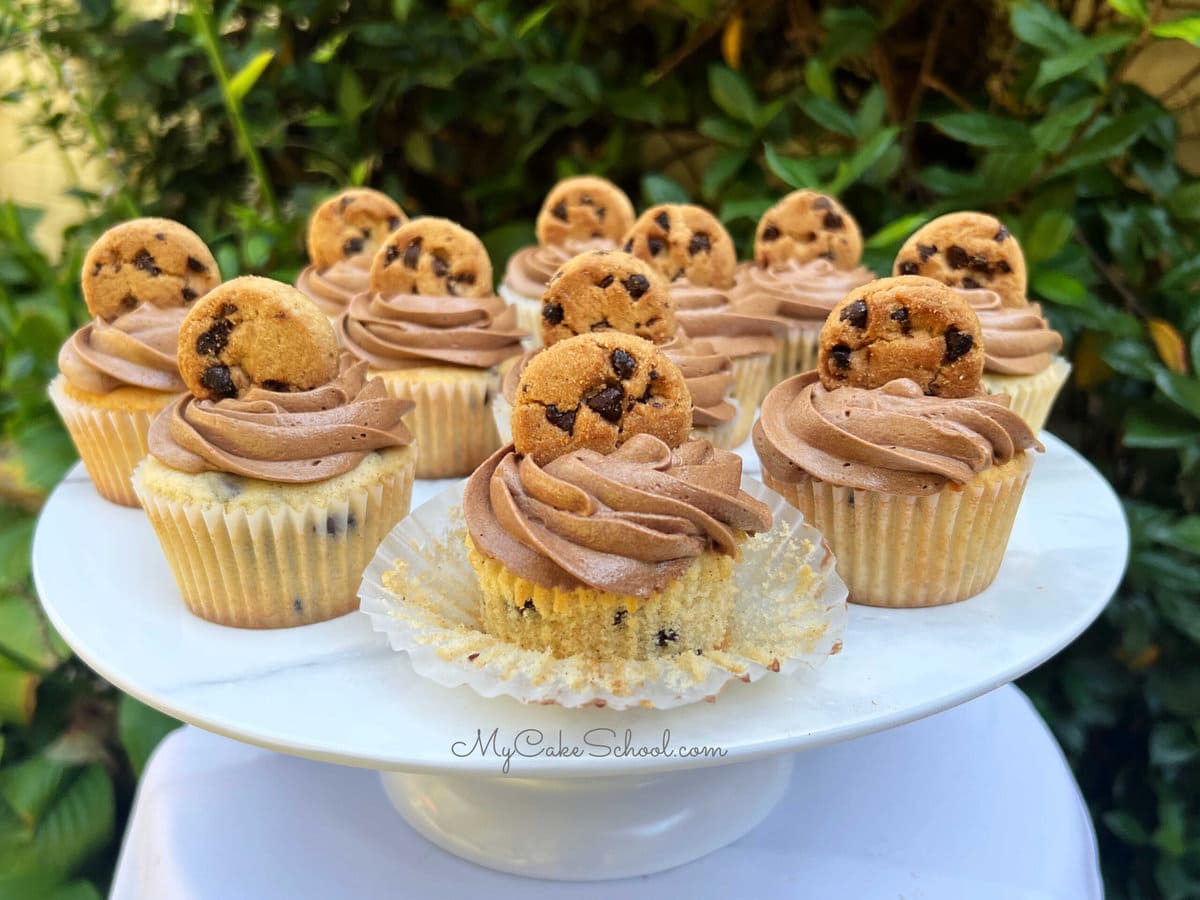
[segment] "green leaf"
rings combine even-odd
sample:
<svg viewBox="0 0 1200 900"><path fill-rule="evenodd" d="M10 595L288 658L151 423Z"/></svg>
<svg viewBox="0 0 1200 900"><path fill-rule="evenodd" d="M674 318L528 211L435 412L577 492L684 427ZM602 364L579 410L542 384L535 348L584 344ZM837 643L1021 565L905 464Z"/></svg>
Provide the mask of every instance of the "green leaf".
<svg viewBox="0 0 1200 900"><path fill-rule="evenodd" d="M899 133L899 128L890 127L881 131L866 141L848 161L839 165L836 175L826 188L827 193L838 195L860 178L886 153Z"/></svg>
<svg viewBox="0 0 1200 900"><path fill-rule="evenodd" d="M874 84L860 101L856 115L856 134L863 137L869 136L881 128L884 124L886 113L886 97L880 85Z"/></svg>
<svg viewBox="0 0 1200 900"><path fill-rule="evenodd" d="M819 57L810 57L806 63L804 72L805 82L808 89L814 96L832 101L835 95L835 90L830 69Z"/></svg>
<svg viewBox="0 0 1200 900"><path fill-rule="evenodd" d="M1153 381L1166 397L1194 416L1200 419L1200 380L1193 376L1182 375L1171 372L1161 367L1155 368Z"/></svg>
<svg viewBox="0 0 1200 900"><path fill-rule="evenodd" d="M359 116L368 106L370 102L367 98L361 81L353 69L346 67L341 70L338 87L337 100L338 109L346 120L352 121L357 120Z"/></svg>
<svg viewBox="0 0 1200 900"><path fill-rule="evenodd" d="M50 643L44 621L33 600L23 596L12 595L0 597L0 654L6 655L24 667L45 672L53 668L60 662L60 658Z"/></svg>
<svg viewBox="0 0 1200 900"><path fill-rule="evenodd" d="M1035 125L1029 130L1036 146L1043 151L1050 153L1061 152L1067 145L1076 128L1080 126L1092 114L1098 100L1095 96L1087 96L1064 106L1050 111Z"/></svg>
<svg viewBox="0 0 1200 900"><path fill-rule="evenodd" d="M1058 270L1037 269L1031 278L1030 285L1035 296L1054 302L1070 306L1087 306L1088 295L1086 287L1077 277Z"/></svg>
<svg viewBox="0 0 1200 900"><path fill-rule="evenodd" d="M815 123L828 130L851 137L857 134L858 125L853 115L834 101L821 96L808 96L801 104L802 111Z"/></svg>
<svg viewBox="0 0 1200 900"><path fill-rule="evenodd" d="M1032 87L1032 91L1037 91L1062 79L1081 71L1095 61L1128 45L1136 35L1130 32L1121 31L1097 35L1081 41L1062 54L1047 58L1040 63L1037 76Z"/></svg>
<svg viewBox="0 0 1200 900"><path fill-rule="evenodd" d="M1157 357L1154 352L1141 341L1126 339L1111 342L1101 350L1100 356L1108 365L1118 372L1132 378L1147 381L1153 380L1155 369L1158 365Z"/></svg>
<svg viewBox="0 0 1200 900"><path fill-rule="evenodd" d="M1172 21L1159 23L1151 27L1151 33L1157 37L1168 39L1179 39L1200 47L1200 16L1186 16Z"/></svg>
<svg viewBox="0 0 1200 900"><path fill-rule="evenodd" d="M1181 221L1191 223L1200 222L1200 180L1196 180L1176 189L1166 199L1167 206L1172 215Z"/></svg>
<svg viewBox="0 0 1200 900"><path fill-rule="evenodd" d="M1076 171L1087 166L1106 161L1121 154L1133 144L1145 129L1161 116L1170 114L1159 108L1146 108L1111 121L1080 142L1074 151L1058 170L1060 174Z"/></svg>
<svg viewBox="0 0 1200 900"><path fill-rule="evenodd" d="M780 156L774 146L767 144L765 148L765 157L769 170L791 188L797 189L818 187L820 183L820 178L812 164L806 159Z"/></svg>
<svg viewBox="0 0 1200 900"><path fill-rule="evenodd" d="M1026 258L1031 262L1039 262L1052 259L1060 252L1072 235L1074 228L1074 220L1068 213L1058 209L1049 209L1042 213L1035 222L1027 239L1024 243Z"/></svg>
<svg viewBox="0 0 1200 900"><path fill-rule="evenodd" d="M1115 810L1104 813L1101 818L1106 827L1127 844L1138 845L1149 843L1149 836L1144 827L1132 814L1121 810Z"/></svg>
<svg viewBox="0 0 1200 900"><path fill-rule="evenodd" d="M758 113L759 106L753 90L743 75L723 65L711 65L708 70L708 82L710 95L719 108L732 118L746 122L753 122Z"/></svg>
<svg viewBox="0 0 1200 900"><path fill-rule="evenodd" d="M0 522L0 589L4 588L11 589L23 587L30 576L30 553L35 521L31 515L14 510L1 508L4 514Z"/></svg>
<svg viewBox="0 0 1200 900"><path fill-rule="evenodd" d="M1046 5L1035 1L1014 4L1010 20L1010 24L1014 33L1020 40L1049 54L1056 54L1062 52L1081 39L1080 34L1064 19Z"/></svg>
<svg viewBox="0 0 1200 900"><path fill-rule="evenodd" d="M0 656L0 724L30 725L36 708L36 690L41 679L37 673L23 670L6 657Z"/></svg>
<svg viewBox="0 0 1200 900"><path fill-rule="evenodd" d="M716 141L735 147L745 147L754 139L754 130L741 123L721 117L706 117L700 121L697 127L699 133Z"/></svg>
<svg viewBox="0 0 1200 900"><path fill-rule="evenodd" d="M709 165L702 178L701 189L702 197L709 201L717 197L720 191L738 171L745 162L747 157L744 152L736 150L729 150L717 155Z"/></svg>
<svg viewBox="0 0 1200 900"><path fill-rule="evenodd" d="M889 223L881 228L865 241L865 247L873 249L896 247L922 225L930 219L929 213L917 213L904 216Z"/></svg>
<svg viewBox="0 0 1200 900"><path fill-rule="evenodd" d="M1110 6L1123 16L1144 23L1148 21L1148 13L1145 0L1107 0Z"/></svg>
<svg viewBox="0 0 1200 900"><path fill-rule="evenodd" d="M1156 766L1169 767L1178 766L1188 762L1195 757L1200 750L1193 735L1179 722L1160 722L1152 729L1149 743L1151 764ZM1200 629L1193 634L1193 639L1200 641ZM1200 607L1197 611L1196 624L1200 627Z"/></svg>
<svg viewBox="0 0 1200 900"><path fill-rule="evenodd" d="M686 191L676 181L665 175L659 174L649 174L643 176L641 180L641 188L646 205L650 206L662 203L690 203L690 198Z"/></svg>
<svg viewBox="0 0 1200 900"><path fill-rule="evenodd" d="M973 146L1010 148L1020 146L1029 142L1029 131L1026 125L1018 120L982 112L954 112L929 120L932 124L948 136Z"/></svg>
<svg viewBox="0 0 1200 900"><path fill-rule="evenodd" d="M1130 448L1153 449L1177 449L1191 446L1200 440L1200 423L1172 410L1153 407L1147 411L1132 410L1124 422L1123 444Z"/></svg>
<svg viewBox="0 0 1200 900"><path fill-rule="evenodd" d="M264 50L255 56L232 77L229 83L229 93L236 102L240 103L253 87L260 77L270 64L275 54L275 50Z"/></svg>
<svg viewBox="0 0 1200 900"><path fill-rule="evenodd" d="M535 30L555 7L556 3L551 2L542 5L526 16L516 28L514 35L518 40L525 38L529 33Z"/></svg>
<svg viewBox="0 0 1200 900"><path fill-rule="evenodd" d="M332 60L340 48L350 35L350 30L344 30L334 34L317 46L311 57L312 61L318 64L325 64Z"/></svg>
<svg viewBox="0 0 1200 900"><path fill-rule="evenodd" d="M745 219L756 222L773 204L772 198L752 198L725 202L720 208L719 219L724 223Z"/></svg>
<svg viewBox="0 0 1200 900"><path fill-rule="evenodd" d="M122 694L119 701L118 714L118 735L135 773L140 775L153 750L167 734L180 726L180 722L142 703L128 695Z"/></svg>

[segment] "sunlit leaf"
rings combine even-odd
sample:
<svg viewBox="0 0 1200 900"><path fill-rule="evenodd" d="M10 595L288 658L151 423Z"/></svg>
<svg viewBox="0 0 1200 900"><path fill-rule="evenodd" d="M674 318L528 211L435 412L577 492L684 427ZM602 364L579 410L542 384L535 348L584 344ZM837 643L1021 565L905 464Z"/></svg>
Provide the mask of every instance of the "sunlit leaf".
<svg viewBox="0 0 1200 900"><path fill-rule="evenodd" d="M1188 369L1187 360L1187 352L1182 337L1174 326L1169 321L1162 319L1150 319L1147 323L1147 327L1157 350L1160 358L1170 371L1180 374L1186 374Z"/></svg>
<svg viewBox="0 0 1200 900"><path fill-rule="evenodd" d="M932 119L930 123L949 136L974 146L993 147L1012 147L1029 141L1029 130L1022 122L1013 119L981 112L954 112Z"/></svg>
<svg viewBox="0 0 1200 900"><path fill-rule="evenodd" d="M820 185L820 178L816 170L809 161L801 158L787 157L780 156L772 145L767 145L765 149L765 159L770 170L788 186L794 188L814 188Z"/></svg>
<svg viewBox="0 0 1200 900"><path fill-rule="evenodd" d="M722 32L721 49L723 59L730 68L737 70L741 69L742 40L744 20L740 14L736 14L729 17L725 24Z"/></svg>
<svg viewBox="0 0 1200 900"><path fill-rule="evenodd" d="M1055 83L1082 70L1099 58L1123 48L1133 41L1135 35L1130 32L1116 32L1090 37L1076 44L1064 53L1044 59L1039 66L1038 73L1032 88L1036 91Z"/></svg>
<svg viewBox="0 0 1200 900"><path fill-rule="evenodd" d="M264 50L255 56L230 79L229 92L235 101L240 102L250 91L274 58L275 50Z"/></svg>
<svg viewBox="0 0 1200 900"><path fill-rule="evenodd" d="M753 121L758 111L758 103L753 91L745 77L726 66L712 65L708 71L709 94L720 109L733 118L742 121Z"/></svg>
<svg viewBox="0 0 1200 900"><path fill-rule="evenodd" d="M1140 22L1145 22L1149 19L1145 0L1107 0L1110 6L1122 15Z"/></svg>
<svg viewBox="0 0 1200 900"><path fill-rule="evenodd" d="M1173 38L1183 40L1200 47L1200 16L1187 16L1172 21L1159 23L1152 26L1150 31L1156 36L1162 38Z"/></svg>

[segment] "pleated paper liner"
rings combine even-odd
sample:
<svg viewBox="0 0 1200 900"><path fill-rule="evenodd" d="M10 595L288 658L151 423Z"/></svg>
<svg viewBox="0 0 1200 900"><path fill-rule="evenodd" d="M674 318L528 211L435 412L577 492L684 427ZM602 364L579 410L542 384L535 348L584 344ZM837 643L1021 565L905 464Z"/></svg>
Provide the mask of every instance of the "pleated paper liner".
<svg viewBox="0 0 1200 900"><path fill-rule="evenodd" d="M790 324L785 337L781 340L778 349L771 355L766 390L793 376L816 368L818 355L820 330L824 322L816 322L808 325Z"/></svg>
<svg viewBox="0 0 1200 900"><path fill-rule="evenodd" d="M794 483L780 483L764 470L764 482L803 512L804 518L824 534L837 557L837 570L849 588L851 602L880 607L928 607L956 602L978 594L993 582L1003 559L1016 513L1033 465L1033 453L1027 451L1004 465L989 468L962 487L948 487L933 495L914 496L853 489L810 478Z"/></svg>
<svg viewBox="0 0 1200 900"><path fill-rule="evenodd" d="M187 498L168 472L148 473L147 466L166 467L152 459L138 469L133 481L188 607L197 616L218 624L250 628L274 628L310 624L342 615L357 607L356 591L364 570L384 537L410 508L415 449L390 450L368 471L360 467L309 490L290 493L296 503L239 502L236 494L227 499Z"/></svg>
<svg viewBox="0 0 1200 900"><path fill-rule="evenodd" d="M146 391L139 392L138 397L142 402L151 397L151 402L125 408L98 406L74 397L68 391L64 376L58 375L49 384L49 394L98 492L109 501L130 507L140 505L130 480L135 468L148 454L148 433L152 419L178 395L172 394L156 395ZM154 406L159 397L162 402Z"/></svg>
<svg viewBox="0 0 1200 900"><path fill-rule="evenodd" d="M989 393L1007 393L1011 398L1011 408L1025 419L1036 434L1042 430L1060 390L1065 383L1071 371L1071 365L1065 358L1056 356L1049 368L1033 375L999 375L984 372L983 382Z"/></svg>
<svg viewBox="0 0 1200 900"><path fill-rule="evenodd" d="M535 349L544 345L541 336L541 317L542 303L540 298L530 298L511 289L502 283L498 290L499 296L517 309L517 327L527 332L529 336L522 341L527 349Z"/></svg>
<svg viewBox="0 0 1200 900"><path fill-rule="evenodd" d="M407 517L385 539L366 571L360 591L361 606L376 630L386 634L393 648L408 654L415 672L448 688L465 684L484 697L509 696L526 703L586 706L671 708L715 697L730 680L755 681L769 674L816 668L840 649L846 620L845 591L826 543L787 502L748 477L742 489L770 505L775 524L771 532L753 537L743 545L743 558L735 567L733 613L726 651L701 654L686 653L654 659L599 662L579 656L561 658L508 644L480 629L480 588L467 558L466 529L460 509L464 482L448 488Z"/></svg>

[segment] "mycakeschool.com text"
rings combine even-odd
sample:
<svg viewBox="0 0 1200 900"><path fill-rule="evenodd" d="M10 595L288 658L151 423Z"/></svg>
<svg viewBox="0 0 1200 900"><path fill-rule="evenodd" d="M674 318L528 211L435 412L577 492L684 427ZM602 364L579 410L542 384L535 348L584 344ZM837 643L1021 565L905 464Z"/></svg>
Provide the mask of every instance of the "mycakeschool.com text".
<svg viewBox="0 0 1200 900"><path fill-rule="evenodd" d="M498 727L488 731L479 728L471 738L454 742L450 750L458 758L489 757L497 759L502 773L509 774L516 760L543 758L548 759L589 758L593 759L700 758L724 758L728 752L725 748L716 746L690 746L672 743L670 729L664 729L648 741L636 739L631 728L620 731L608 728L596 728L586 731L576 740L567 740L562 731L546 733L534 728L517 731L510 737L502 735Z"/></svg>

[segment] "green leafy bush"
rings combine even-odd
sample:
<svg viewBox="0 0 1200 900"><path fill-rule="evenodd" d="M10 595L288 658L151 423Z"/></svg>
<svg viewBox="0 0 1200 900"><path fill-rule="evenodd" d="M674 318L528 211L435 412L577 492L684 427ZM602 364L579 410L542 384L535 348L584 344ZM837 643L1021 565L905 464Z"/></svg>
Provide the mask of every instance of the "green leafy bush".
<svg viewBox="0 0 1200 900"><path fill-rule="evenodd" d="M302 262L304 220L317 197L345 184L371 183L398 198L409 212L450 215L482 234L497 263L532 236L532 219L547 187L559 176L588 170L614 178L644 203L689 197L714 208L746 250L757 215L787 188L815 186L839 194L865 227L868 263L881 273L908 232L939 211L977 207L1001 214L1026 247L1032 288L1064 335L1077 372L1050 425L1098 465L1123 496L1133 536L1133 560L1117 598L1098 624L1062 656L1024 680L1069 755L1097 822L1109 896L1182 898L1200 894L1200 599L1200 482L1200 303L1200 184L1175 162L1178 119L1125 77L1138 55L1200 40L1200 16L1164 21L1140 0L1121 0L1081 30L1070 23L1088 16L1033 2L804 7L691 0L646 4L635 13L621 4L414 2L193 3L159 20L137 20L105 0L71 4L18 0L0 26L47 66L50 84L27 83L43 132L106 162L106 192L84 195L91 218L66 236L64 262L53 267L25 240L30 212L4 208L0 244L0 412L12 467L36 488L53 483L68 458L42 391L60 342L81 317L74 279L83 248L107 223L142 212L179 217L211 241L225 275L258 271L290 280ZM131 774L111 732L112 694L88 678L32 612L26 560L31 520L18 514L0 528L0 558L23 632L41 636L13 650L0 643L0 707L8 679L37 687L35 716L6 713L0 789L16 821L29 822L27 793L53 781L56 798L88 789L106 772L124 808ZM80 704L100 712L99 761L47 775ZM111 797L90 801L89 824L47 883L98 871L73 865L114 834ZM130 755L143 761L150 740L126 737ZM0 842L12 830L0 803Z"/></svg>

